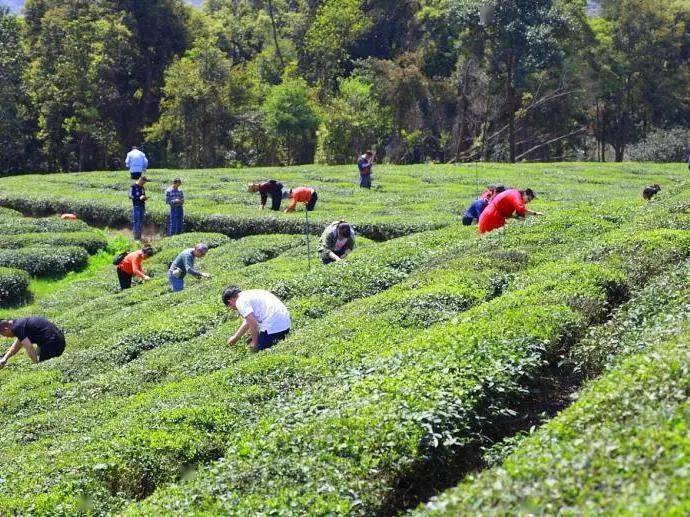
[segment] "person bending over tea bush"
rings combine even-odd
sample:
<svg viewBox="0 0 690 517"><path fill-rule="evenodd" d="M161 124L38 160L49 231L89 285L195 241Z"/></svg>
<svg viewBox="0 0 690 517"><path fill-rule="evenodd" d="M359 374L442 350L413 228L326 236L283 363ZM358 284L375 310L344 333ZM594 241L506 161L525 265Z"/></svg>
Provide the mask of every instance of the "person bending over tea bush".
<svg viewBox="0 0 690 517"><path fill-rule="evenodd" d="M642 195L645 200L649 201L655 196L662 190L660 185L656 184L648 186L643 190L643 191Z"/></svg>
<svg viewBox="0 0 690 517"><path fill-rule="evenodd" d="M117 273L120 286L122 290L131 288L132 282L134 275L142 281L147 281L151 278L143 271L142 266L143 261L149 259L154 255L155 251L152 247L147 245L140 250L135 252L121 254L114 262L117 267Z"/></svg>
<svg viewBox="0 0 690 517"><path fill-rule="evenodd" d="M204 272L200 272L195 269L195 262L196 258L203 258L208 252L208 245L199 243L193 248L186 249L177 256L172 263L168 272L168 279L171 285L173 292L181 292L184 288L184 279L188 273L197 278L210 278L209 274Z"/></svg>
<svg viewBox="0 0 690 517"><path fill-rule="evenodd" d="M471 226L476 219L478 221L481 215L493 198L507 189L502 185L490 185L478 199L474 201L466 211L463 217L462 222L464 226Z"/></svg>
<svg viewBox="0 0 690 517"><path fill-rule="evenodd" d="M345 221L337 221L330 224L324 231L320 240L318 249L324 264L328 264L340 261L348 256L353 250L355 246L355 233L351 226Z"/></svg>
<svg viewBox="0 0 690 517"><path fill-rule="evenodd" d="M271 210L279 212L283 196L283 184L275 180L268 180L270 181L256 182L248 184L248 191L252 193L260 193L260 205L261 209L265 209L268 197L271 197L272 203Z"/></svg>
<svg viewBox="0 0 690 517"><path fill-rule="evenodd" d="M223 304L230 309L237 311L244 319L242 324L237 331L228 341L229 346L234 346L249 331L251 338L250 349L255 352L268 349L287 337L290 331L291 319L287 307L273 294L264 290L252 290L242 291L238 286L229 286L222 295Z"/></svg>
<svg viewBox="0 0 690 517"><path fill-rule="evenodd" d="M507 218L515 218L524 219L527 215L542 216L540 212L531 211L525 207L536 197L532 189L521 190L513 189L509 189L493 198L481 215L479 219L479 232L483 234L504 227Z"/></svg>
<svg viewBox="0 0 690 517"><path fill-rule="evenodd" d="M52 358L59 357L64 351L66 345L63 332L50 321L40 317L28 317L15 320L0 320L0 335L9 338L15 338L14 342L0 360L0 368L4 367L9 359L13 356L23 347L33 363L42 362Z"/></svg>
<svg viewBox="0 0 690 517"><path fill-rule="evenodd" d="M287 193L282 195L290 199L290 203L288 207L285 211L285 213L289 213L294 212L299 202L306 203L306 211L310 212L314 210L316 203L318 199L318 195L315 189L307 187L299 187L292 189Z"/></svg>

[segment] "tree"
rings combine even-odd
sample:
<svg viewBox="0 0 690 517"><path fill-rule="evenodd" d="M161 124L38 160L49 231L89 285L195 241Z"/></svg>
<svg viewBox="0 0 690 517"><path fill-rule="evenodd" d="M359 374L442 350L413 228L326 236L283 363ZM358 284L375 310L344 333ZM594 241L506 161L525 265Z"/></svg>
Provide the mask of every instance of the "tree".
<svg viewBox="0 0 690 517"><path fill-rule="evenodd" d="M461 43L473 58L484 65L492 79L492 93L502 101L507 129L509 153L509 161L514 162L517 156L516 127L516 117L521 107L521 99L531 76L557 66L564 59L563 43L573 28L569 22L573 21L565 13L561 4L552 0L505 0L500 1L488 1L461 2L454 6L462 28Z"/></svg>
<svg viewBox="0 0 690 517"><path fill-rule="evenodd" d="M28 60L22 47L21 36L21 22L19 18L9 14L9 10L5 7L0 6L0 174L17 172L36 164L36 156L32 156L33 128L31 123L30 110L27 88L24 78Z"/></svg>
<svg viewBox="0 0 690 517"><path fill-rule="evenodd" d="M224 155L229 146L230 134L234 121L233 104L235 100L231 94L231 63L216 45L214 41L200 39L185 56L172 64L166 72L161 106L162 116L148 131L149 141L164 141L174 163L186 167L216 167L224 164Z"/></svg>
<svg viewBox="0 0 690 517"><path fill-rule="evenodd" d="M339 88L339 95L326 107L319 133L319 149L318 154L321 161L332 164L342 164L352 162L356 155L366 148L379 148L384 137L391 132L392 124L390 110L381 106L374 94L372 85L357 77L352 77L342 81Z"/></svg>
<svg viewBox="0 0 690 517"><path fill-rule="evenodd" d="M624 160L626 145L644 137L651 127L667 128L679 124L690 124L690 102L685 94L690 76L687 65L690 54L690 35L686 28L690 23L690 6L687 2L646 0L618 0L602 3L603 18L594 19L591 23L596 39L590 58L596 89L595 128L602 147L600 157L605 159L604 146L609 143L614 149L614 160Z"/></svg>
<svg viewBox="0 0 690 517"><path fill-rule="evenodd" d="M316 140L316 133L319 123L319 117L309 97L309 91L306 81L300 78L288 78L281 84L271 88L263 105L263 112L265 119L265 127L269 135L274 139L281 151L283 163L293 164L313 163Z"/></svg>

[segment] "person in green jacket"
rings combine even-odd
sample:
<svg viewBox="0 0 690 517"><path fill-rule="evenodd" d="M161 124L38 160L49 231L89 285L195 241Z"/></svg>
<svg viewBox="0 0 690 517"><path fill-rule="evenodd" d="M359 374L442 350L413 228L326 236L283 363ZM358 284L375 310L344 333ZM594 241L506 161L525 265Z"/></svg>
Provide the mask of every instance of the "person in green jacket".
<svg viewBox="0 0 690 517"><path fill-rule="evenodd" d="M320 240L318 249L324 264L328 264L340 261L345 258L351 253L355 246L355 234L350 224L345 221L337 221L330 224L324 231Z"/></svg>

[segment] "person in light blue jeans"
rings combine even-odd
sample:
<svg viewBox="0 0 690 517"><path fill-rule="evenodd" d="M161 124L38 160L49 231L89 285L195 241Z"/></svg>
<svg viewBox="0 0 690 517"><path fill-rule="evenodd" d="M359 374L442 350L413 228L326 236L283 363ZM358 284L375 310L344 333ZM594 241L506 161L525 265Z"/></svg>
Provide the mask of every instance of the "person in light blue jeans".
<svg viewBox="0 0 690 517"><path fill-rule="evenodd" d="M208 245L199 243L193 248L186 249L179 254L172 263L168 272L168 279L173 291L178 292L184 290L184 279L188 273L197 278L210 278L209 274L195 269L195 262L196 258L202 258L208 253Z"/></svg>

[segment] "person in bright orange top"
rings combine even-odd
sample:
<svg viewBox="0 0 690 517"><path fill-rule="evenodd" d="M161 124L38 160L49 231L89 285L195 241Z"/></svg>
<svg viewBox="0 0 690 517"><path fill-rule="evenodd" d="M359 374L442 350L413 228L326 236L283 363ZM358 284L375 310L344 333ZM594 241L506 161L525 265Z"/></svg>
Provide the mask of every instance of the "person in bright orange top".
<svg viewBox="0 0 690 517"><path fill-rule="evenodd" d="M151 278L142 270L142 262L153 256L155 252L151 246L144 246L141 250L127 254L117 265L117 271L119 283L122 290L131 288L132 278L135 276L143 281L147 281Z"/></svg>
<svg viewBox="0 0 690 517"><path fill-rule="evenodd" d="M76 215L71 213L65 213L60 216L61 219L66 220L76 220L78 219Z"/></svg>
<svg viewBox="0 0 690 517"><path fill-rule="evenodd" d="M306 203L306 209L309 213L314 210L318 197L317 193L313 188L305 187L299 187L288 191L290 192L283 195L291 200L290 204L284 213L294 212L298 202Z"/></svg>
<svg viewBox="0 0 690 517"><path fill-rule="evenodd" d="M535 195L532 189L521 190L513 189L509 189L494 197L486 208L481 214L479 220L479 232L483 234L500 228L504 226L507 218L524 218L528 215L540 216L542 213L532 211L526 208L526 205L534 199Z"/></svg>

